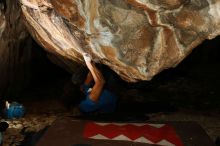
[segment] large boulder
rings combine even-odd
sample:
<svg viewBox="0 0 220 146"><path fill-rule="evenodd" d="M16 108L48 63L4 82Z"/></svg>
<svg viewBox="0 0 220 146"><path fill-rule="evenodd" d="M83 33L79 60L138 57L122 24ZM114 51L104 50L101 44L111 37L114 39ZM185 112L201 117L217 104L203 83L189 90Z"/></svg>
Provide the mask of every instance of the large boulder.
<svg viewBox="0 0 220 146"><path fill-rule="evenodd" d="M199 44L206 39L211 39L220 34L220 0L128 0L20 0L24 19L30 32L37 42L43 46L45 50L53 54L52 60L73 73L76 69L77 64L84 64L82 58L82 52L89 52L93 57L95 62L107 65L125 80L131 82L142 80L149 80L155 75L167 68L174 67L179 63Z"/></svg>
<svg viewBox="0 0 220 146"><path fill-rule="evenodd" d="M0 3L0 99L3 95L8 96L17 93L23 89L27 84L29 80L31 51L31 44L32 40L23 22L21 15L21 10L20 6L18 2L14 0L1 0Z"/></svg>

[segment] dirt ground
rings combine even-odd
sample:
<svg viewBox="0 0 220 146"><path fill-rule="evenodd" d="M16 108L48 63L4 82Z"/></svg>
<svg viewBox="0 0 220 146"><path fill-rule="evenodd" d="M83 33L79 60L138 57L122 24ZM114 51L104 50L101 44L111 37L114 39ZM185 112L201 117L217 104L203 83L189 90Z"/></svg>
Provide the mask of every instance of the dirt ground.
<svg viewBox="0 0 220 146"><path fill-rule="evenodd" d="M37 132L42 131L46 127L52 124L55 119L67 116L79 115L78 109L73 108L69 110L63 107L59 100L42 100L40 101L29 101L23 104L27 107L26 108L27 112L24 118L11 120L6 120L10 126L4 134L4 146L31 146L30 141ZM211 112L199 111L188 109L181 108L176 111L172 112L164 112L162 111L154 113L148 113L143 116L149 117L149 121L158 121L162 123L164 121L194 121L200 124L211 138L214 142L216 139L216 137L220 135L220 116L219 112ZM5 122L5 119L0 120Z"/></svg>

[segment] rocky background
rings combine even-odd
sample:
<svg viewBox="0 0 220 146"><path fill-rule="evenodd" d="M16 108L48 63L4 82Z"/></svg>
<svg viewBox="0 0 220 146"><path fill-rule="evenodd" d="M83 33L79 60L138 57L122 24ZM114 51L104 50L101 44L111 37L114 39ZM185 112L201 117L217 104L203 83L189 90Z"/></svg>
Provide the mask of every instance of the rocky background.
<svg viewBox="0 0 220 146"><path fill-rule="evenodd" d="M135 82L143 80L150 80L154 76L163 70L177 65L198 45L206 39L211 39L219 34L220 12L220 0L204 0L200 1L196 0L166 0L162 1L152 0L141 1L135 0L123 0L119 1L115 0L111 1L107 0L84 1L78 0L74 1L66 0L23 0L17 1L7 0L2 0L0 4L1 5L0 22L0 39L1 43L0 54L0 76L1 80L0 87L1 95L5 95L11 93L16 93L27 85L30 75L30 62L33 55L31 48L32 40L29 34L48 52L47 55L53 63L57 64L69 72L74 73L79 67L83 66L81 52L89 52L93 57L95 62L107 65L123 79L128 82Z"/></svg>
<svg viewBox="0 0 220 146"><path fill-rule="evenodd" d="M21 14L21 10L20 6L16 1L12 0L2 0L0 3L0 97L5 95L9 96L17 93L26 87L27 83L29 82L30 72L31 49L31 44L32 40L29 34L24 25L23 20Z"/></svg>
<svg viewBox="0 0 220 146"><path fill-rule="evenodd" d="M90 0L85 1L81 0L70 1L54 0L0 0L0 97L23 103L28 111L23 119L9 120L10 127L4 134L5 145L27 145L35 134L51 124L55 119L78 114L74 109L67 110L61 105L60 98L66 90L66 84L70 81L71 75L84 64L80 54L85 51L93 56L95 62L107 65L125 81L119 89L122 101L129 103L129 110L131 104L137 106L145 104L146 115L152 120L161 121L171 120L176 121L195 121L202 125L213 141L220 135L219 115L220 99L219 81L220 67L219 54L220 38L218 37L210 41L201 42L206 39L211 39L219 34L220 0L214 0L147 0L143 1L137 0L109 0L104 1ZM137 110L134 114L142 113L144 110ZM159 109L157 105L162 105L163 109ZM162 70L176 66L174 69ZM200 46L193 50L198 45Z"/></svg>
<svg viewBox="0 0 220 146"><path fill-rule="evenodd" d="M62 60L61 66L74 73L74 62L82 63L81 52L87 52L93 56L94 61L107 65L126 81L130 82L134 82L142 80L150 80L155 75L167 68L174 67L179 63L198 45L206 39L211 39L220 34L220 0L147 0L143 1L137 0L80 0L20 0L23 16L30 33L48 52L55 54L59 58L54 60ZM64 61L69 58L70 62Z"/></svg>

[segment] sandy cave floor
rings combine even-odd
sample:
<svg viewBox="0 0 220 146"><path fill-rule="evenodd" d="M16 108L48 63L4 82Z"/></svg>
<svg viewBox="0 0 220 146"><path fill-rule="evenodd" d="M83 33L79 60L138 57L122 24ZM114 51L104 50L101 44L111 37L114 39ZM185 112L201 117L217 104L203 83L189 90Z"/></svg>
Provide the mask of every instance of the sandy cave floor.
<svg viewBox="0 0 220 146"><path fill-rule="evenodd" d="M75 109L67 110L62 106L58 100L44 100L39 102L35 101L24 103L28 111L24 118L12 120L5 120L10 124L9 128L4 134L4 146L14 146L25 145L23 141L27 141L33 134L38 132L48 126L52 124L57 118L61 118L66 116L70 116L77 115L78 111ZM199 111L188 109L182 108L175 112L167 112L151 113L147 114L151 121L195 121L201 125L212 139L215 142L216 137L220 135L220 112L210 112ZM6 119L1 119L2 122Z"/></svg>

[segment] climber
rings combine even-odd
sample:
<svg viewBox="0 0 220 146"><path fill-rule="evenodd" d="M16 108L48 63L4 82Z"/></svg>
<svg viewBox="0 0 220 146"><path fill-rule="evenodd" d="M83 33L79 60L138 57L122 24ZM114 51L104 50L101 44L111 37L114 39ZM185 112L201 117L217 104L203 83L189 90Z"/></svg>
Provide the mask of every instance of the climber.
<svg viewBox="0 0 220 146"><path fill-rule="evenodd" d="M117 97L112 93L108 90L104 88L105 80L101 72L92 61L91 57L89 54L85 53L83 53L83 57L85 61L87 68L88 66L89 72L82 86L81 84L80 90L85 94L83 95L85 95L83 100L80 102L79 107L80 111L87 113L94 112L109 113L113 112L115 110L116 106Z"/></svg>

